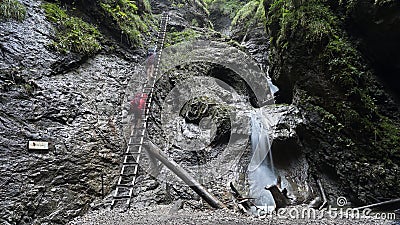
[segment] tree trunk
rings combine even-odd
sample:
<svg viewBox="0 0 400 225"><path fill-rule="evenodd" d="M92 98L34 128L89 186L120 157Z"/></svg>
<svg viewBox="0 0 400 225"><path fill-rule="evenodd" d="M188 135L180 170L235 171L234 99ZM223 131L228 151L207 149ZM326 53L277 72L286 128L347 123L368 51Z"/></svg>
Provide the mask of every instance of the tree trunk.
<svg viewBox="0 0 400 225"><path fill-rule="evenodd" d="M194 191L210 205L214 208L226 208L226 206L210 193L206 191L206 189L199 183L187 172L175 162L173 160L169 160L168 158L159 148L149 141L146 149L148 152L150 157L155 157L180 178Z"/></svg>

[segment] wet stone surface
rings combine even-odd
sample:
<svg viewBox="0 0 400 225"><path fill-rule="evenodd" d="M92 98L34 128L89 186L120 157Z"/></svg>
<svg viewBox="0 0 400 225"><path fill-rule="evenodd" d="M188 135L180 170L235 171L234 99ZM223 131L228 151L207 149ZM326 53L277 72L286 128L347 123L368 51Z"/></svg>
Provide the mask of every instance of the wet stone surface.
<svg viewBox="0 0 400 225"><path fill-rule="evenodd" d="M134 75L135 63L125 60L135 58L124 52L126 56L110 53L98 55L88 59L77 55L61 55L48 49L54 30L51 24L46 21L39 1L22 1L27 8L27 18L21 23L10 21L0 23L0 51L0 83L1 87L0 110L0 224L65 224L72 218L85 212L92 202L102 198L102 174L105 195L112 190L119 170L120 152L125 144L121 134L121 107L125 98L125 88L130 78ZM30 140L46 141L50 143L49 151L28 151L27 145Z"/></svg>
<svg viewBox="0 0 400 225"><path fill-rule="evenodd" d="M3 210L1 216L3 222L14 223L51 221L64 224L70 218L84 212L91 202L97 198L101 198L101 174L104 173L104 190L107 194L113 185L119 166L119 154L124 144L120 131L120 109L124 95L124 84L132 71L129 63L117 57L100 55L90 60L78 69L66 74L43 78L36 80L37 90L30 95L25 94L24 99L15 99L25 90L15 87L3 93L3 99L0 109L0 118L2 131L0 148L1 160L1 187L0 192ZM27 144L29 140L41 140L50 142L52 146L48 152L35 152L27 150Z"/></svg>

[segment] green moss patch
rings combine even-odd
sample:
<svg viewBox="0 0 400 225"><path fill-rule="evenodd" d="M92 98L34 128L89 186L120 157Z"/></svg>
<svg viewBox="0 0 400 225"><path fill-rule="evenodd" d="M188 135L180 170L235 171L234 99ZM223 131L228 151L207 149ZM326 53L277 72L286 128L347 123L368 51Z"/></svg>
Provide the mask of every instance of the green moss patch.
<svg viewBox="0 0 400 225"><path fill-rule="evenodd" d="M144 7L142 11L140 9L133 1L125 0L120 0L116 1L112 0L103 0L100 4L105 13L111 16L120 29L122 33L122 35L126 35L132 46L138 46L142 45L143 35L149 34L149 24L151 24L151 11L149 2L147 0L143 1L140 1Z"/></svg>
<svg viewBox="0 0 400 225"><path fill-rule="evenodd" d="M51 45L60 52L64 53L71 52L87 54L93 54L101 49L100 41L101 35L99 31L94 26L89 24L85 22L81 19L76 17L69 16L65 10L61 9L58 5L51 3L46 3L41 5L45 9L46 16L49 21L54 22L57 26L56 36L55 39Z"/></svg>
<svg viewBox="0 0 400 225"><path fill-rule="evenodd" d="M315 1L309 1L298 7L297 8L288 1L282 0L277 0L270 7L269 14L269 18L267 22L271 32L273 32L271 36L273 42L274 42L280 47L286 48L289 43L289 40L293 40L297 38L305 43L302 43L307 46L315 46L317 44L321 44L325 45L330 38L338 36L334 27L337 27L337 19L327 7ZM321 50L319 48L315 50ZM297 31L301 30L301 32Z"/></svg>
<svg viewBox="0 0 400 225"><path fill-rule="evenodd" d="M26 10L25 6L16 0L4 0L0 1L0 19L14 19L20 21L24 20L26 15Z"/></svg>
<svg viewBox="0 0 400 225"><path fill-rule="evenodd" d="M247 28L252 25L262 24L262 25L266 22L264 6L263 5L264 0L254 0L250 1L241 8L236 14L234 18L233 17L232 26L233 26L244 23L246 28Z"/></svg>
<svg viewBox="0 0 400 225"><path fill-rule="evenodd" d="M238 0L207 0L209 1L205 1L208 9L217 9L223 14L221 15L229 16L229 18L233 19L238 11L244 6L245 2Z"/></svg>
<svg viewBox="0 0 400 225"><path fill-rule="evenodd" d="M372 196L376 196L370 186L377 185L377 181L372 181L365 184L369 189L358 183L360 177L369 177L372 172L373 167L368 165L362 168L356 165L364 160L369 163L383 166L382 176L390 176L394 174L393 165L400 165L400 123L397 112L392 112L396 115L391 116L386 112L385 97L379 93L384 92L378 84L374 72L363 55L358 49L344 29L347 15L345 11L357 1L343 2L341 8L343 12L334 11L332 1L322 0L299 1L295 0L276 0L267 6L268 12L267 28L271 38L270 73L281 86L294 91L292 98L285 98L284 101L292 101L300 107L308 118L309 122L304 140L314 152L310 153L310 162L317 161L321 164L321 158L331 157L336 171L343 182L355 186L351 188L359 188ZM399 182L389 184L393 192L379 193L386 196L397 195L400 191ZM354 196L364 203L370 201L360 192L353 192ZM382 97L378 102L377 96ZM380 183L384 182L383 178Z"/></svg>
<svg viewBox="0 0 400 225"><path fill-rule="evenodd" d="M192 29L188 28L187 28L182 31L176 31L173 27L172 30L166 34L165 47L167 47L181 42L194 40L201 35L199 33Z"/></svg>

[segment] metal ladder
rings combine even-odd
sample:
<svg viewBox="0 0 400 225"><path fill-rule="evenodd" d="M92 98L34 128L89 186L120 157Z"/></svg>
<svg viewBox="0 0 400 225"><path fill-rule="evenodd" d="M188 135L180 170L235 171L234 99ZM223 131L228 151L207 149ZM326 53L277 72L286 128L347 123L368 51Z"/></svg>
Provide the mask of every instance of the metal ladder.
<svg viewBox="0 0 400 225"><path fill-rule="evenodd" d="M150 108L152 101L153 93L157 75L166 33L166 29L169 17L168 12L163 12L157 37L156 46L156 57L154 64L153 78L144 83L142 91L142 98L145 92L148 97L145 107L141 116L141 121L138 127L133 127L134 124L131 125L131 131L127 148L123 154L122 159L122 165L111 204L111 209L122 203L129 209L133 193L133 191L139 167L140 156L142 151L146 128L147 128L147 121L149 116Z"/></svg>

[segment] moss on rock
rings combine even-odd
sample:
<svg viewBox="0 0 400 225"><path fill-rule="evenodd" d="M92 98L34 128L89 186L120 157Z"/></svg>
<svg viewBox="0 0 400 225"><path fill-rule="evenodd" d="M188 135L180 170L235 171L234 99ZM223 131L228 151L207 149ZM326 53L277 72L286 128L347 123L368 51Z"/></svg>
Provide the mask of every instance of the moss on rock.
<svg viewBox="0 0 400 225"><path fill-rule="evenodd" d="M220 11L222 15L228 16L231 19L233 19L238 11L244 6L245 2L238 0L207 0L206 2L208 10L209 9L216 9Z"/></svg>
<svg viewBox="0 0 400 225"><path fill-rule="evenodd" d="M346 14L333 6L333 1L319 0L302 1L288 0L276 0L265 4L268 15L267 27L271 38L271 75L282 91L277 101L297 104L302 110L308 120L307 126L302 129L303 144L310 149L308 157L315 170L324 173L324 168L322 164L328 163L338 176L344 191L355 196L353 200L359 203L373 202L375 199L392 197L400 194L400 181L388 182L385 178L375 179L379 176L386 177L395 174L394 165L398 166L400 162L400 130L399 111L395 110L391 116L384 112L388 106L381 103L390 100L389 95L377 93L384 88L377 81L376 75L362 53L357 48L344 28L345 18L337 16ZM374 185L389 185L380 193L375 193ZM374 168L378 165L384 169L378 174ZM365 167L360 166L362 159L366 159ZM347 6L341 7L345 9L351 7L349 2ZM377 101L378 96L382 99Z"/></svg>
<svg viewBox="0 0 400 225"><path fill-rule="evenodd" d="M244 27L247 29L249 26L260 23L264 23L265 21L265 13L263 5L263 0L253 0L251 1L250 1L241 8L237 12L235 16L232 21L232 26L236 26L240 23L244 23Z"/></svg>
<svg viewBox="0 0 400 225"><path fill-rule="evenodd" d="M173 27L172 30L166 34L166 39L164 44L165 46L166 47L186 41L190 41L194 40L198 37L201 36L201 33L197 32L194 30L190 28L187 28L181 31L176 31Z"/></svg>
<svg viewBox="0 0 400 225"><path fill-rule="evenodd" d="M151 24L151 10L149 2L146 0L139 1L138 5L131 1L127 0L120 0L116 1L106 0L100 0L100 6L108 16L112 17L114 21L121 31L121 35L127 36L131 46L142 46L143 36L149 33L149 27Z"/></svg>
<svg viewBox="0 0 400 225"><path fill-rule="evenodd" d="M100 41L101 35L97 28L90 24L83 21L82 19L68 15L66 11L60 8L57 4L51 3L45 3L41 5L45 11L47 19L57 25L57 30L55 39L51 45L57 50L62 53L66 53L70 51L77 53L81 53L90 55L95 53L101 49Z"/></svg>
<svg viewBox="0 0 400 225"><path fill-rule="evenodd" d="M10 19L14 19L18 21L21 21L25 19L26 14L26 10L25 6L18 1L16 0L4 0L0 1L0 19L3 20Z"/></svg>

